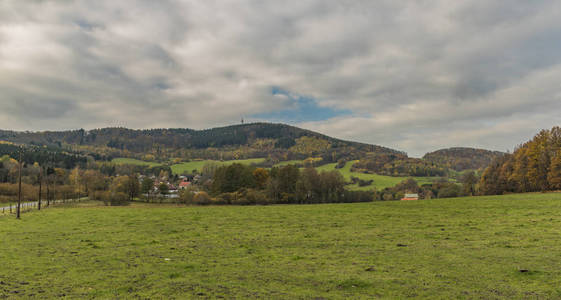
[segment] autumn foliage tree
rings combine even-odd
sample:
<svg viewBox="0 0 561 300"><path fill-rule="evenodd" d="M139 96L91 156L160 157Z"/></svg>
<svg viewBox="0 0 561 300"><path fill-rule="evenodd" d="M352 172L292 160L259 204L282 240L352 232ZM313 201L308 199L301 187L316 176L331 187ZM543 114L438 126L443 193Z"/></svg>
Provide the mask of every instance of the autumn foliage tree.
<svg viewBox="0 0 561 300"><path fill-rule="evenodd" d="M481 192L485 194L500 194L512 192L528 192L554 190L561 188L561 128L555 127L550 130L543 130L539 133L530 141L518 147L513 154L501 157L493 162L482 174L480 184Z"/></svg>

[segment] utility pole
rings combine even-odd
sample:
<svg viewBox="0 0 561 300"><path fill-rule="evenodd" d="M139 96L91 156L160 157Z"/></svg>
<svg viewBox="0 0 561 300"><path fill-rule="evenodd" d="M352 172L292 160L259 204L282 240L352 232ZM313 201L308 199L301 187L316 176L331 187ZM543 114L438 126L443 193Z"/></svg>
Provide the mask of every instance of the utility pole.
<svg viewBox="0 0 561 300"><path fill-rule="evenodd" d="M22 195L22 184L21 180L22 174L22 149L20 146L19 159L19 177L18 196L18 202L16 216L17 219L20 219L20 214Z"/></svg>
<svg viewBox="0 0 561 300"><path fill-rule="evenodd" d="M40 166L39 173L39 187L38 204L38 210L41 210L41 206L42 188L42 178L43 168L44 167Z"/></svg>

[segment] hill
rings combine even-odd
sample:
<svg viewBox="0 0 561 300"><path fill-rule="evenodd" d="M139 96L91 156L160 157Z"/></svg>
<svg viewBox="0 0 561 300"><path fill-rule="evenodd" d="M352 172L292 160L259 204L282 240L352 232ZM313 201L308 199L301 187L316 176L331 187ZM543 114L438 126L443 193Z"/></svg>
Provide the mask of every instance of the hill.
<svg viewBox="0 0 561 300"><path fill-rule="evenodd" d="M251 123L203 130L183 129L161 129L139 130L120 128L109 128L85 130L30 132L0 131L0 140L26 144L66 148L97 154L106 159L118 157L127 157L151 160L176 158L189 159L195 158L208 159L268 158L279 161L312 157L320 157L327 162L335 162L340 159L349 159L358 158L367 153L379 153L406 156L403 152L380 146L340 140L315 132L283 124L259 123Z"/></svg>
<svg viewBox="0 0 561 300"><path fill-rule="evenodd" d="M505 155L503 152L472 148L460 147L453 147L455 148L442 149L428 153L423 156L423 160L458 171L485 169L492 161Z"/></svg>

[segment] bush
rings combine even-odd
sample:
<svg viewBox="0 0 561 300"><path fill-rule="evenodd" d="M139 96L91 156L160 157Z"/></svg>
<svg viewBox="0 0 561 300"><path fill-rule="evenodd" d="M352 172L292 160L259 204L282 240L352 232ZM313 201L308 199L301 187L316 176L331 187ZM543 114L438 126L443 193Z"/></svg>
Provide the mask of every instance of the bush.
<svg viewBox="0 0 561 300"><path fill-rule="evenodd" d="M116 192L115 194L114 192L111 198L111 206L124 206L129 204L128 198L127 194L126 194L122 192Z"/></svg>
<svg viewBox="0 0 561 300"><path fill-rule="evenodd" d="M179 192L179 199L181 203L186 204L192 204L194 203L195 193L190 190L183 190Z"/></svg>
<svg viewBox="0 0 561 300"><path fill-rule="evenodd" d="M212 199L211 198L206 192L203 191L196 193L193 199L193 204L200 205L207 205L211 204Z"/></svg>
<svg viewBox="0 0 561 300"><path fill-rule="evenodd" d="M265 205L269 204L267 197L263 192L251 189L248 189L245 194L244 196L247 200L248 204L254 204Z"/></svg>
<svg viewBox="0 0 561 300"><path fill-rule="evenodd" d="M89 195L90 200L103 200L103 191L90 191L88 197Z"/></svg>
<svg viewBox="0 0 561 300"><path fill-rule="evenodd" d="M459 185L454 184L450 184L450 185L443 188L438 192L438 198L446 198L457 197L461 195L461 189Z"/></svg>
<svg viewBox="0 0 561 300"><path fill-rule="evenodd" d="M359 187L370 186L373 182L373 180L365 180L359 179L358 181L358 185Z"/></svg>
<svg viewBox="0 0 561 300"><path fill-rule="evenodd" d="M121 192L117 192L105 191L100 194L100 197L106 206L110 205L111 206L124 206L129 204L128 200L128 196L125 193Z"/></svg>
<svg viewBox="0 0 561 300"><path fill-rule="evenodd" d="M345 190L343 193L342 201L341 202L351 203L352 202L372 202L374 199L374 192L370 191L349 191Z"/></svg>

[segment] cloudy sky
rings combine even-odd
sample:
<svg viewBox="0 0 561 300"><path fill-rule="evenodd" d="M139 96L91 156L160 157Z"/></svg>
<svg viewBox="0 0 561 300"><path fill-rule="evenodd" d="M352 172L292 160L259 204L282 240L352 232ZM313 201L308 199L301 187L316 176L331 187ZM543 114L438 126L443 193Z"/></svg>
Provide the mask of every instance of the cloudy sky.
<svg viewBox="0 0 561 300"><path fill-rule="evenodd" d="M308 0L288 1L242 0L168 1L72 1L68 0L44 1L0 0L0 128L20 130L49 130L122 126L133 128L173 127L205 128L239 123L242 117L247 121L285 122L341 138L382 145L405 151L414 157L442 147L471 146L505 151L528 139L540 129L561 125L561 1L384 1Z"/></svg>

